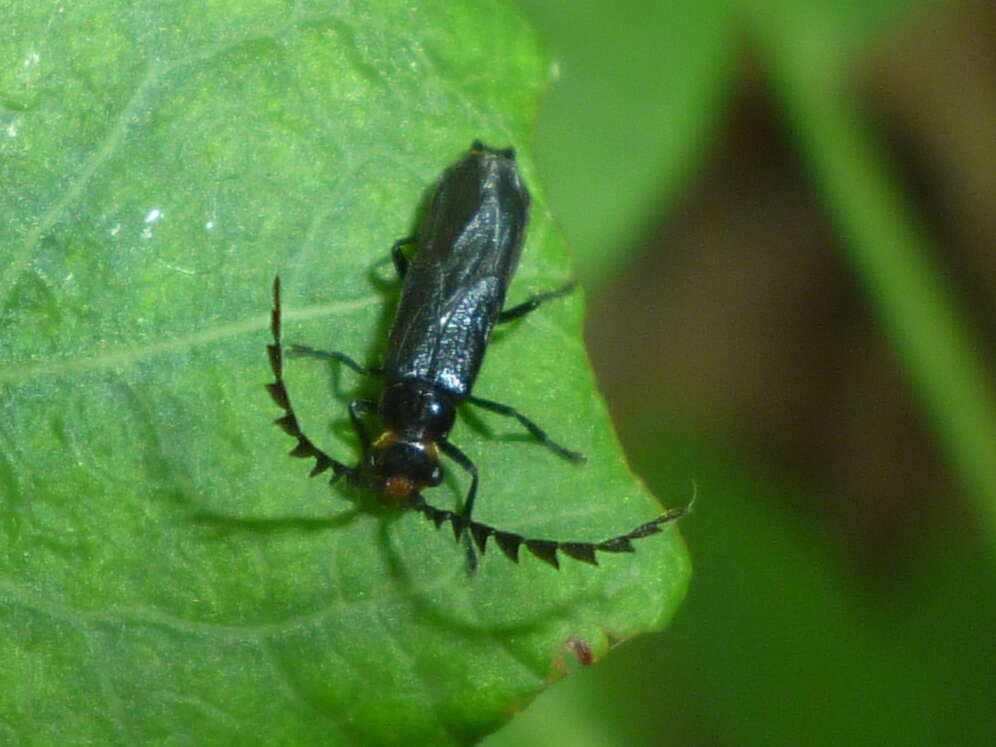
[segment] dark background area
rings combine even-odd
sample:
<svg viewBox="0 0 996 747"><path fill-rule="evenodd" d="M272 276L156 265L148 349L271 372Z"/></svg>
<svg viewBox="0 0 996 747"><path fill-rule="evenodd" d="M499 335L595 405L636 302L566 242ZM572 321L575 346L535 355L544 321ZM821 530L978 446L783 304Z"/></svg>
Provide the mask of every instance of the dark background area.
<svg viewBox="0 0 996 747"><path fill-rule="evenodd" d="M996 736L991 700L996 684L996 613L992 547L957 470L936 436L935 425L846 250L848 226L840 224L803 153L764 54L748 29L737 28L726 88L698 145L687 147L677 168L664 162L656 200L624 238L631 259L612 277L585 278L590 291L588 341L592 358L632 464L666 505L683 502L697 483L696 513L681 524L696 566L688 600L668 631L623 646L605 661L553 688L491 743L654 744L992 744ZM992 374L996 323L996 6L979 2L895 5L886 22L877 22L848 62L848 86L861 106L861 116L927 236L976 355ZM585 116L600 82L591 76L580 86L570 75L601 71L624 98L628 61L604 66L577 59L586 48L558 37L551 11L527 5L562 57L562 97L554 90L539 118L540 164L544 166L544 143L565 142L601 115ZM600 189L611 197L612 180L587 182L587 207L556 184L565 156L546 156L550 199L582 261L604 238L572 227L571 211L598 211ZM591 164L637 136L623 110L617 135L594 132ZM646 64L657 60L651 41Z"/></svg>

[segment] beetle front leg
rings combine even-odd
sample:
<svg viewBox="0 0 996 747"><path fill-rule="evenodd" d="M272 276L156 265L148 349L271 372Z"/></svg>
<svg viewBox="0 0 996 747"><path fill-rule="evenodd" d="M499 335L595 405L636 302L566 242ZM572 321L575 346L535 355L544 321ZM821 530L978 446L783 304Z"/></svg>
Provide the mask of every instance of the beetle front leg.
<svg viewBox="0 0 996 747"><path fill-rule="evenodd" d="M471 475L472 479L460 516L468 523L470 522L478 487L478 469L473 463L458 447L447 441L439 441L438 445L441 451L452 459ZM462 533L463 526L459 529Z"/></svg>
<svg viewBox="0 0 996 747"><path fill-rule="evenodd" d="M352 425L358 436L362 446L363 454L366 455L369 453L371 442L366 428L359 417L359 413L367 413L376 412L377 408L377 402L367 399L356 399L349 402L348 411Z"/></svg>

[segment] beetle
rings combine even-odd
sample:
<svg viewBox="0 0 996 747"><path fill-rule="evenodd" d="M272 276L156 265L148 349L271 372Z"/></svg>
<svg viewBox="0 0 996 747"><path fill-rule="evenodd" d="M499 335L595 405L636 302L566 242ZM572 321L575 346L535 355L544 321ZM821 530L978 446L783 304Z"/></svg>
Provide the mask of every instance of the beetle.
<svg viewBox="0 0 996 747"><path fill-rule="evenodd" d="M390 255L403 283L382 366L364 366L340 351L325 352L296 344L290 352L342 363L361 375L380 377L386 383L378 400L356 399L348 403L349 416L364 453L358 465L352 468L321 451L301 429L283 377L283 348L281 336L281 288L279 276L274 279L269 359L274 379L266 388L284 414L274 422L298 441L290 456L315 459L311 477L332 469L331 484L346 476L348 482L373 488L388 499L422 513L439 527L449 522L458 541L468 530L482 555L489 537L516 563L521 545L544 561L559 569L558 552L597 566L596 552L633 552L632 540L660 532L662 525L686 514L687 508L675 508L625 534L597 543L531 539L475 521L472 517L479 481L478 469L469 457L448 439L459 407L465 403L517 420L540 444L573 463L584 462L584 456L552 440L536 423L508 405L474 396L472 391L494 327L530 313L543 304L572 292L574 284L533 296L505 310L505 295L523 249L530 197L517 168L513 149L492 149L475 140L467 154L445 171L437 183L418 234L396 241ZM443 478L441 455L450 458L470 475L470 485L460 513L436 507L425 501L421 490L439 485ZM362 417L376 414L383 427L372 439ZM402 248L414 244L419 248L410 260Z"/></svg>

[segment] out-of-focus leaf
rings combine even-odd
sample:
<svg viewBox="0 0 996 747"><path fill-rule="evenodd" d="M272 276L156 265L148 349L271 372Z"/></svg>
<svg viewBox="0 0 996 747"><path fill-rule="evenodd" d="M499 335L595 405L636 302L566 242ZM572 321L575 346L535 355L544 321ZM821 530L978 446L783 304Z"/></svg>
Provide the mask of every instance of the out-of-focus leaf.
<svg viewBox="0 0 996 747"><path fill-rule="evenodd" d="M488 746L546 744L552 719L585 723L596 713L600 745L642 745L703 743L772 746L797 745L803 733L807 744L990 745L996 738L996 729L989 706L996 683L996 655L990 643L996 608L996 571L980 539L961 536L957 520L939 514L936 537L901 561L908 574L876 587L852 574L831 533L796 515L790 495L800 488L777 484L737 459L660 427L660 419L648 419L621 429L632 449L633 463L660 496L683 492L684 475L693 474L699 486L695 512L682 528L696 559L696 574L681 612L664 634L631 641L596 669L576 672L564 685L544 694L524 717L487 741Z"/></svg>
<svg viewBox="0 0 996 747"><path fill-rule="evenodd" d="M555 83L542 101L537 128L537 154L555 212L577 261L580 277L592 288L606 282L642 248L646 233L689 180L711 138L731 87L738 45L729 4L725 2L620 0L577 3L566 0L520 0L555 56Z"/></svg>

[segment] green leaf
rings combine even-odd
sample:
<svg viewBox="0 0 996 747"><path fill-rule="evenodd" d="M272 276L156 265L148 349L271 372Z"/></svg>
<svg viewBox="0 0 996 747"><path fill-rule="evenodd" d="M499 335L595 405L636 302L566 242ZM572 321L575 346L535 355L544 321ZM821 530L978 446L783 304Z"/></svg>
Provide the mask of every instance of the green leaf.
<svg viewBox="0 0 996 747"><path fill-rule="evenodd" d="M537 123L537 159L586 288L599 287L621 271L645 245L646 235L660 219L661 208L673 204L712 140L732 87L740 46L730 5L726 0L671 0L649 3L644 0L590 0L581 5L571 0L520 0L556 56L557 82L543 99Z"/></svg>
<svg viewBox="0 0 996 747"><path fill-rule="evenodd" d="M515 145L535 200L529 239L509 300L557 287L571 274L531 161L526 133L547 66L523 20L498 3L319 3L235 2L157 4L96 1L78 5L24 4L7 13L0 35L0 211L0 501L0 655L3 741L68 742L458 743L492 731L568 668L582 643L599 659L614 642L664 625L683 594L690 568L676 529L638 541L636 555L603 555L597 569L565 558L559 573L526 552L515 566L492 546L476 576L467 577L462 549L415 512L392 511L363 496L307 478L308 466L285 455L294 443L270 422L280 414L265 392L271 281L278 272L284 281L285 339L373 361L382 350L396 291L386 259L391 240L411 232L425 191L476 136L496 146ZM532 537L597 541L628 531L661 508L628 471L591 376L581 339L582 299L575 293L497 334L475 392L524 410L560 441L589 455L584 467L569 464L522 436L516 424L486 412L460 421L451 438L480 466L479 520ZM376 392L377 382L294 358L285 373L304 428L321 447L348 462L358 457L344 414L349 397ZM455 473L426 497L445 508L459 505L467 479Z"/></svg>

